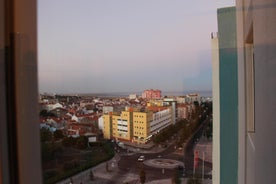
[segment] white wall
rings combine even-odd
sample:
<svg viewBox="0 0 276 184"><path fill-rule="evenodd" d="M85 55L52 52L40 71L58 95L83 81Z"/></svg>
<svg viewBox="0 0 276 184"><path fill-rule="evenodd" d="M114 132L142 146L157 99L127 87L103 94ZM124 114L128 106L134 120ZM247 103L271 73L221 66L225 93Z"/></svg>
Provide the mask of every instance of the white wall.
<svg viewBox="0 0 276 184"><path fill-rule="evenodd" d="M276 151L276 144L272 141L275 139L276 125L276 116L274 115L276 111L276 97L275 99L276 90L276 26L275 22L276 18L276 0L255 0L250 2L250 0L237 0L237 14L238 51L239 87L239 167L238 184L253 184L276 183L275 173L276 167L276 159L275 155ZM250 119L246 113L249 107L245 100L251 100L246 97L246 84L248 81L246 77L247 61L246 62L247 55L245 51L246 47L244 43L252 43L254 47L254 73L255 97L253 97L254 107L255 132L247 132L247 121ZM247 5L244 9L243 4ZM245 9L245 12L240 11ZM251 5L253 7L247 7Z"/></svg>
<svg viewBox="0 0 276 184"><path fill-rule="evenodd" d="M220 184L220 102L220 98L219 93L220 95L219 80L219 57L218 42L218 38L216 37L212 39L211 38L212 52L212 72L213 94L213 160L213 173L212 180L213 184Z"/></svg>

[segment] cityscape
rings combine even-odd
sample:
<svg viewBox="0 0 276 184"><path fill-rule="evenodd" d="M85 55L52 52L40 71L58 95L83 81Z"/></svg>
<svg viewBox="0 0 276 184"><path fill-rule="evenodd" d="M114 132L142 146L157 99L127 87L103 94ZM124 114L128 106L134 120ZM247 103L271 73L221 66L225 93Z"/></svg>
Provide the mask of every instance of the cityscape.
<svg viewBox="0 0 276 184"><path fill-rule="evenodd" d="M40 94L39 104L40 108L40 120L43 175L45 183L138 183L143 181L162 183L174 182L178 183L185 178L192 178L196 176L198 181L205 179L211 183L212 173L212 96L201 96L197 93L180 96L162 96L162 90L148 89L139 94L130 94L126 96L107 97L91 96L52 94ZM194 159L194 150L198 152ZM145 173L144 179L141 173Z"/></svg>
<svg viewBox="0 0 276 184"><path fill-rule="evenodd" d="M172 1L162 0L118 0L114 1L100 0L85 0L81 1L67 0L0 0L0 102L0 183L7 184L181 184L276 184L275 172L276 168L276 146L273 142L276 130L275 104L276 78L276 23L276 0L228 0L211 2L203 0L190 1L176 0Z"/></svg>

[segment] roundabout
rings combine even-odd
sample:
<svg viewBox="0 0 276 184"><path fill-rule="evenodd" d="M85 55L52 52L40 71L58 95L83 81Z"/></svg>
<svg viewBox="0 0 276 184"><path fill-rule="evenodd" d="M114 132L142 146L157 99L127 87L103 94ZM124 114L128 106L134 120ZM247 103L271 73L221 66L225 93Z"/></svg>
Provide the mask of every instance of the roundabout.
<svg viewBox="0 0 276 184"><path fill-rule="evenodd" d="M183 166L183 162L177 161L178 160L167 159L163 159L159 158L157 159L152 159L146 160L145 159L144 164L152 167L160 168L173 169L179 166Z"/></svg>

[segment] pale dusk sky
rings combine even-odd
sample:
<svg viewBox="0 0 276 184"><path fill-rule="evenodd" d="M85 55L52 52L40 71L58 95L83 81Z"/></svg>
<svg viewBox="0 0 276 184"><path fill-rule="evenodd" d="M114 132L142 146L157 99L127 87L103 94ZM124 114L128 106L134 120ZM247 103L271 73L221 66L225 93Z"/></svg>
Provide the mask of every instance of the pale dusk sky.
<svg viewBox="0 0 276 184"><path fill-rule="evenodd" d="M235 5L233 0L196 0L192 1L178 0L38 0L38 35L39 91L57 93L99 93L143 91L145 89L159 89L163 91L212 90L211 41L211 32L217 32L217 18L216 14L217 8Z"/></svg>

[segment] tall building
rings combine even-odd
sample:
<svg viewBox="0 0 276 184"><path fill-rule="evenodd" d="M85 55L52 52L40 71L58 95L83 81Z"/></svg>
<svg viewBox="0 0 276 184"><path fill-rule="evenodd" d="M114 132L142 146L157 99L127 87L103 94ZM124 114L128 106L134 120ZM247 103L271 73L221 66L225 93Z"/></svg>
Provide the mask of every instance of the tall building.
<svg viewBox="0 0 276 184"><path fill-rule="evenodd" d="M222 8L217 10L218 27L218 31L217 35L212 32L211 40L212 44L213 70L213 103L214 101L213 110L213 124L214 122L213 137L214 142L213 149L213 183L235 184L237 180L238 164L237 158L238 146L237 132L238 130L238 116L237 112L238 106L238 95L237 66L236 27L236 7L228 7L226 8ZM228 159L221 159L226 158Z"/></svg>
<svg viewBox="0 0 276 184"><path fill-rule="evenodd" d="M276 172L276 144L271 140L275 140L276 124L276 118L275 114L276 108L276 100L275 96L276 92L276 27L275 21L276 19L276 0L239 0L237 3L237 27L238 64L239 98L239 130L238 134L239 146L238 184L249 184L276 183L275 170Z"/></svg>
<svg viewBox="0 0 276 184"><path fill-rule="evenodd" d="M103 120L103 134L105 139L111 139L112 137L112 112L108 112L110 113L107 113L102 116Z"/></svg>
<svg viewBox="0 0 276 184"><path fill-rule="evenodd" d="M237 180L238 170L238 81L237 66L236 25L236 7L230 7L218 9L217 13L218 19L218 32L219 40L218 38L219 54L219 107L220 117L219 121L220 129L220 173L220 182L224 184L235 184Z"/></svg>
<svg viewBox="0 0 276 184"><path fill-rule="evenodd" d="M175 124L178 119L177 104L177 102L173 99L175 98L164 98L163 103L164 106L170 106L172 109L172 124Z"/></svg>
<svg viewBox="0 0 276 184"><path fill-rule="evenodd" d="M147 143L150 139L152 135L151 132L150 127L151 129L151 123L153 120L153 112L151 111L147 111L143 112L139 111L137 112L133 112L133 138L132 142L143 144Z"/></svg>
<svg viewBox="0 0 276 184"><path fill-rule="evenodd" d="M161 90L155 89L156 90L151 89L149 90L144 90L142 94L142 98L149 99L160 99L161 97Z"/></svg>
<svg viewBox="0 0 276 184"><path fill-rule="evenodd" d="M230 184L234 184L237 182L238 168L238 86L237 49L236 42L237 38L236 31L236 7L219 8L217 12L218 28L218 37L216 34L212 34L212 41L213 73L213 97L214 107L213 118L214 128L213 133L214 137L213 154L213 183Z"/></svg>
<svg viewBox="0 0 276 184"><path fill-rule="evenodd" d="M212 33L211 39L212 53L212 85L213 91L212 89L213 97L213 148L212 153L213 159L213 163L212 180L214 184L219 184L220 182L220 95L219 74L219 56L218 41L218 37L217 33Z"/></svg>
<svg viewBox="0 0 276 184"><path fill-rule="evenodd" d="M276 77L276 26L275 22L276 18L276 0L236 0L236 7L218 9L218 52L213 51L213 72L214 128L213 163L213 184L251 184L276 183L275 171L276 169L276 146L273 142L276 130L276 117L274 113L276 109L276 87L275 83ZM212 38L213 48L216 48L216 38Z"/></svg>

